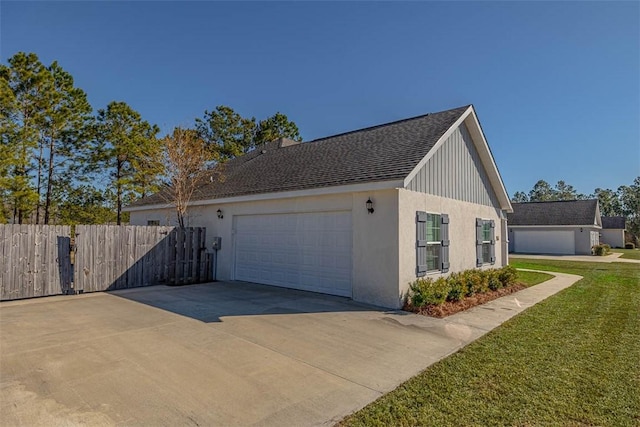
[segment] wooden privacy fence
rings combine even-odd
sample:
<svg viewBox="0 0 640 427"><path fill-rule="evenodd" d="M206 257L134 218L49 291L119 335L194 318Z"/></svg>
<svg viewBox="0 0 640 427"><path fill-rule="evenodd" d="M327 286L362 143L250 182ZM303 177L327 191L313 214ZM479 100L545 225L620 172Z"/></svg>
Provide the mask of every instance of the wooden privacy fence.
<svg viewBox="0 0 640 427"><path fill-rule="evenodd" d="M70 238L71 226L23 225L0 225L0 300L6 300L56 295L70 293L71 287Z"/></svg>
<svg viewBox="0 0 640 427"><path fill-rule="evenodd" d="M76 292L89 292L120 289L163 284L184 284L204 282L210 279L210 262L205 250L206 228L185 228L150 226L78 225L75 231L75 239L76 249L74 271L74 288Z"/></svg>
<svg viewBox="0 0 640 427"><path fill-rule="evenodd" d="M71 226L21 225L0 225L0 300L7 300L83 292L104 291L162 284L188 284L210 281L212 276L212 254L205 252L206 228L186 228L146 226L79 225L75 227L75 262L71 264Z"/></svg>

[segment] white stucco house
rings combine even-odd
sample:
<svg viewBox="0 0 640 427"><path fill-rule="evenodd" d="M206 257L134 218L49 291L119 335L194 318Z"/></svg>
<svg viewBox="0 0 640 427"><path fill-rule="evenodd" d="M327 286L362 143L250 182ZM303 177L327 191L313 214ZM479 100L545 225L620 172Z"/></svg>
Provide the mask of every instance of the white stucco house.
<svg viewBox="0 0 640 427"><path fill-rule="evenodd" d="M509 227L509 252L528 254L589 255L593 246L599 244L599 237L602 226L601 218L597 199L587 200L553 201L541 202L513 203L513 212L507 215Z"/></svg>
<svg viewBox="0 0 640 427"><path fill-rule="evenodd" d="M465 269L499 267L507 264L506 213L512 211L510 201L473 107L473 105L398 121L303 143L286 140L273 141L223 165L220 180L215 171L198 188L190 204L187 225L206 227L209 248L214 236L221 236L221 248L218 252L217 275L218 280L244 281L343 296L362 302L393 308L399 307L410 282L421 276L438 276ZM133 225L175 225L174 209L158 194L140 200L128 207Z"/></svg>
<svg viewBox="0 0 640 427"><path fill-rule="evenodd" d="M607 244L613 248L624 248L625 244L625 234L626 224L624 216L616 216L608 217L604 216L601 218L602 224L602 228L600 238L601 243Z"/></svg>

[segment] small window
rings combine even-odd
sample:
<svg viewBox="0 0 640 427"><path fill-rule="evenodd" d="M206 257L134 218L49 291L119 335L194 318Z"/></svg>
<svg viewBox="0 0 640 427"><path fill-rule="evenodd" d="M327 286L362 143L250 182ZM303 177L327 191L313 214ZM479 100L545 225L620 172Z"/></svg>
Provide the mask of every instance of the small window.
<svg viewBox="0 0 640 427"><path fill-rule="evenodd" d="M490 221L484 221L482 229L483 238L482 243L482 260L484 264L491 263L492 251L492 233L493 229L492 229Z"/></svg>
<svg viewBox="0 0 640 427"><path fill-rule="evenodd" d="M448 272L449 268L449 249L448 230L449 218L447 214L435 214L423 212L417 212L417 276L423 276L428 272Z"/></svg>
<svg viewBox="0 0 640 427"><path fill-rule="evenodd" d="M158 220L148 220L147 223L148 226L158 226L160 225L160 221Z"/></svg>
<svg viewBox="0 0 640 427"><path fill-rule="evenodd" d="M440 259L441 253L440 249L441 245L440 231L441 221L441 216L437 214L427 214L426 231L426 235L424 238L427 242L427 271L434 271L441 269Z"/></svg>
<svg viewBox="0 0 640 427"><path fill-rule="evenodd" d="M476 241L477 267L481 267L484 264L495 264L495 221L476 218Z"/></svg>

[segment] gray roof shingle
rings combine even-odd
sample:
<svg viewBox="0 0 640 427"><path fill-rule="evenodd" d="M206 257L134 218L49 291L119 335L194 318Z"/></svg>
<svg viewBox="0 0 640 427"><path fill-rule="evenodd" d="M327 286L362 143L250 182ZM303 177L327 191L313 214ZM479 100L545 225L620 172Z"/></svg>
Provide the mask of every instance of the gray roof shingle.
<svg viewBox="0 0 640 427"><path fill-rule="evenodd" d="M200 200L231 197L244 195L287 191L372 182L404 179L427 154L444 133L456 122L469 106L465 106L454 109L425 115L284 147L279 147L277 142L269 143L251 152L227 162L212 173L204 179L192 196L192 200ZM163 194L156 194L133 202L132 207L167 203Z"/></svg>
<svg viewBox="0 0 640 427"><path fill-rule="evenodd" d="M602 222L602 229L626 229L625 216L618 216L606 217L604 216L601 218Z"/></svg>
<svg viewBox="0 0 640 427"><path fill-rule="evenodd" d="M597 207L598 203L597 199L591 199L589 200L555 201L543 202L512 203L513 213L507 214L508 225L536 225L540 226L549 225L593 225L597 214Z"/></svg>

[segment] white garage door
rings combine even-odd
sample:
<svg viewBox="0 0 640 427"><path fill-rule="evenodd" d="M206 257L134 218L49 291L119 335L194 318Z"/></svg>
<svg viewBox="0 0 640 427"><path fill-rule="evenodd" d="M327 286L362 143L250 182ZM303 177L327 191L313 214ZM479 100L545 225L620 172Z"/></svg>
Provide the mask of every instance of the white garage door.
<svg viewBox="0 0 640 427"><path fill-rule="evenodd" d="M575 246L574 231L541 231L519 230L514 230L514 237L515 243L514 248L516 253L563 254L575 254Z"/></svg>
<svg viewBox="0 0 640 427"><path fill-rule="evenodd" d="M352 229L350 212L323 212L316 213L258 215L238 216L234 218L235 242L235 279L239 280L343 296L352 297L351 275L352 271Z"/></svg>

